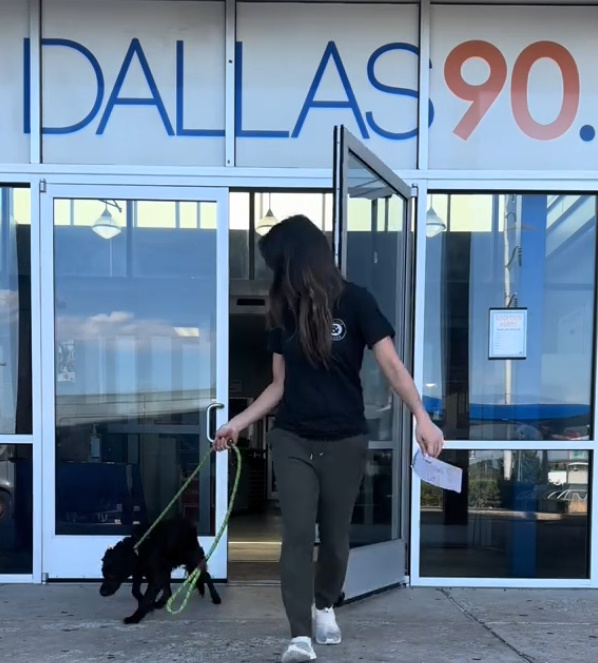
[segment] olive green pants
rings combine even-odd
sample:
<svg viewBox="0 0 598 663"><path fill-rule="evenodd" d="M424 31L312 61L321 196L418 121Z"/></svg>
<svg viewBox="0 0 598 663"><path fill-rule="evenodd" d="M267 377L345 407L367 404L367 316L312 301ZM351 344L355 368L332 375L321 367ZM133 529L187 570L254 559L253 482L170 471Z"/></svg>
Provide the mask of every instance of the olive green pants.
<svg viewBox="0 0 598 663"><path fill-rule="evenodd" d="M291 637L311 636L311 610L314 599L317 609L332 607L340 597L345 579L350 550L349 539L352 514L365 468L368 444L366 435L335 441L318 441L308 440L279 429L273 429L268 436L268 442L271 447L282 520L281 580L282 596L291 630ZM313 549L317 522L320 542L314 580Z"/></svg>

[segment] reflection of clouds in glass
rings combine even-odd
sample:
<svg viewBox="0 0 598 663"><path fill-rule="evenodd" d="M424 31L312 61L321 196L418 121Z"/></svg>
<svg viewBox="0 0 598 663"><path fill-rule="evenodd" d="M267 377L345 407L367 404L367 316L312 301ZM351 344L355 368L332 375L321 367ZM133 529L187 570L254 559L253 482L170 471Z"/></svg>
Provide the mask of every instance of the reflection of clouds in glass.
<svg viewBox="0 0 598 663"><path fill-rule="evenodd" d="M56 321L57 339L74 339L80 341L90 340L99 338L134 337L137 342L145 343L157 337L174 337L179 338L183 335L180 330L197 329L197 334L184 334L190 343L192 338L197 342L210 343L212 336L211 330L205 328L175 327L162 320L156 319L137 319L134 313L123 311L114 311L109 314L98 314L90 317L76 316L63 316L57 315Z"/></svg>
<svg viewBox="0 0 598 663"><path fill-rule="evenodd" d="M214 378L211 360L216 339L207 317L196 327L175 327L164 320L138 317L131 311L114 311L90 316L57 316L57 344L74 342L75 354L72 371L76 378L73 382L57 379L57 404L61 418L70 416L71 409L84 419L103 421L115 420L128 416L132 417L197 411L199 400L213 398Z"/></svg>

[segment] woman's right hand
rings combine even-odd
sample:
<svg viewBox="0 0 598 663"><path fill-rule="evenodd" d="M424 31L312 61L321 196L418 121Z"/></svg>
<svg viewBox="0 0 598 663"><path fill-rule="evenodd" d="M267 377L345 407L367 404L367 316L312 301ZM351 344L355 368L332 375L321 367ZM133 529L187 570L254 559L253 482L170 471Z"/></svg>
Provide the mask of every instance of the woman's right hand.
<svg viewBox="0 0 598 663"><path fill-rule="evenodd" d="M218 452L229 449L231 444L237 444L240 430L231 422L229 422L224 425L217 431L215 441L213 445L214 450Z"/></svg>

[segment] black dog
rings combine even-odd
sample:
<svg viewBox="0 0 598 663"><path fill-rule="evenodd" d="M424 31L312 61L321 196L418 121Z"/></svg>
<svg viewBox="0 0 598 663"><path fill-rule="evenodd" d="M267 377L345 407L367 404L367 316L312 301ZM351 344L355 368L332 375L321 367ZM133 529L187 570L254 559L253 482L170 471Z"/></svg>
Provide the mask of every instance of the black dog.
<svg viewBox="0 0 598 663"><path fill-rule="evenodd" d="M170 583L172 570L183 565L189 574L199 567L201 573L197 585L200 595L204 597L206 584L213 604L221 604L221 599L215 588L207 568L204 549L198 544L196 527L182 517L161 521L137 550L133 548L150 526L137 526L133 535L122 540L115 546L107 550L102 561L102 573L104 580L100 588L100 594L105 597L115 594L123 582L132 576L132 594L138 602L138 609L123 621L128 624L138 624L151 610L164 608L172 594ZM140 590L141 584L145 577L149 583L144 595ZM155 600L162 591L161 600Z"/></svg>

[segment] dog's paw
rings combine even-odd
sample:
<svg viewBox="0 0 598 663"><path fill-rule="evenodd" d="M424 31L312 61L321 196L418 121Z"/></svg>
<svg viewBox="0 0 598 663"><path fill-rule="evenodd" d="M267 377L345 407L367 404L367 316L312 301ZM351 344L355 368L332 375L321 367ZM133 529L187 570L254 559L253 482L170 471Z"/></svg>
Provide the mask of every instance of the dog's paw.
<svg viewBox="0 0 598 663"><path fill-rule="evenodd" d="M218 605L222 604L222 600L220 596L213 596L212 599L213 604Z"/></svg>
<svg viewBox="0 0 598 663"><path fill-rule="evenodd" d="M163 598L162 598L154 603L154 608L159 610L164 608L166 605L169 599Z"/></svg>
<svg viewBox="0 0 598 663"><path fill-rule="evenodd" d="M128 625L134 624L138 624L140 620L141 619L135 614L130 616L123 619L123 622Z"/></svg>

